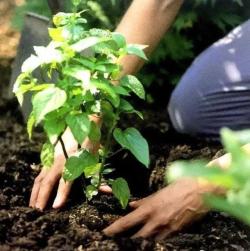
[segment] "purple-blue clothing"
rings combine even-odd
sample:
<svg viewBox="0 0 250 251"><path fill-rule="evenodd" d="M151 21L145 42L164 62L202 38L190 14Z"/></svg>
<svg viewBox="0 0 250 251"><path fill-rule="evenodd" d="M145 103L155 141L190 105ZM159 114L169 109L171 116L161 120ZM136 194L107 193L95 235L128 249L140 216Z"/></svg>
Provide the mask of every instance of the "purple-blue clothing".
<svg viewBox="0 0 250 251"><path fill-rule="evenodd" d="M250 128L250 20L231 31L227 36L215 43L201 54L197 58L184 75L172 95L168 107L169 114L172 122L177 131L191 135L214 139L218 139L220 129L225 126L236 130Z"/></svg>

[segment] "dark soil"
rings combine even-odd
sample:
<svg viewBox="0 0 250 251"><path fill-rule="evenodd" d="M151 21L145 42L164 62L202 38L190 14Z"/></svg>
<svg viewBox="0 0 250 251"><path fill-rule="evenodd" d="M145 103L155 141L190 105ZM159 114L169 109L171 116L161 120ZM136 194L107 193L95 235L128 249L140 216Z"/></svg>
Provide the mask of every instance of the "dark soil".
<svg viewBox="0 0 250 251"><path fill-rule="evenodd" d="M76 182L67 205L63 210L49 210L42 212L27 207L34 178L38 174L37 165L39 161L39 152L44 136L40 133L35 133L33 141L29 142L16 100L6 101L2 97L9 79L11 62L15 53L15 49L19 35L9 28L10 13L15 1L0 1L1 20L0 58L0 202L0 251L31 250L113 250L152 250L156 251L173 250L250 250L250 237L249 230L241 223L223 214L215 213L209 213L205 218L179 233L164 241L159 243L152 240L132 240L126 235L114 238L108 238L103 235L101 230L122 215L128 213L121 210L117 202L112 196L100 195L90 203L86 203L79 183ZM137 124L150 143L151 157L151 166L149 171L141 166L129 155L125 152L121 152L109 161L118 169L116 174L122 175L128 180L134 196L143 197L159 189L164 186L164 175L167 164L178 159L206 158L212 159L221 147L213 145L176 134L169 126L165 111L147 108L145 122L136 122L132 119L127 119L125 124L132 125Z"/></svg>
<svg viewBox="0 0 250 251"><path fill-rule="evenodd" d="M0 250L113 250L239 250L249 250L250 244L246 227L225 215L217 213L210 213L204 219L163 242L158 243L151 240L133 240L125 236L113 238L107 238L100 232L103 228L125 213L120 209L118 204L112 196L102 195L96 198L88 205L84 200L84 196L79 193L79 187L77 183L72 192L71 199L65 209L56 211L49 209L43 213L27 207L33 181L38 172L34 164L39 164L39 149L43 139L42 134L36 133L33 141L29 143L23 122L15 101L7 101L1 100L0 105ZM150 143L152 161L150 171L145 171L128 153L122 152L111 160L112 164L118 168L118 172L129 180L134 196L144 196L162 187L164 174L167 163L179 159L205 158L210 159L215 155L220 147L192 139L177 134L166 124L167 119L163 111L159 112L154 111L146 113L146 119L142 124L138 123L144 134L148 139ZM130 120L125 120L128 125Z"/></svg>

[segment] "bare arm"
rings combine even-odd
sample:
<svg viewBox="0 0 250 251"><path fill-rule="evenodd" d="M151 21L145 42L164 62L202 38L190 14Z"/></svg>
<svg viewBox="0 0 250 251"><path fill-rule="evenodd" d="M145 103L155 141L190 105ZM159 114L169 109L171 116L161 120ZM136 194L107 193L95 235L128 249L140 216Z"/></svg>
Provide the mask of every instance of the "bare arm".
<svg viewBox="0 0 250 251"><path fill-rule="evenodd" d="M146 51L148 56L155 48L163 36L167 31L170 27L183 3L184 0L134 0L115 31L122 33L126 38L128 43L144 44L149 46ZM134 56L126 56L121 62L123 68L124 74L129 74L137 72L141 67L143 65L143 61Z"/></svg>
<svg viewBox="0 0 250 251"><path fill-rule="evenodd" d="M134 0L117 29L117 31L125 35L126 38L129 43L137 43L150 45L147 51L148 55L156 46L161 38L168 29L173 21L181 5L184 0ZM71 182L65 182L61 177L62 171L64 167L65 159L61 154L55 157L55 162L50 169L44 169L36 179L32 190L32 194L30 200L30 206L38 208L42 210L44 209L46 205L52 190L60 178L60 181L55 201L53 207L58 208L64 205L67 199L71 186ZM121 62L124 70L123 73L126 74L136 72L144 63L135 57L130 56L125 58ZM73 155L77 148L77 144L72 135L65 134L64 142L68 142L68 148L71 154L69 155ZM85 146L94 150L95 146L91 146L91 142L85 142ZM93 116L93 120L97 123L101 123L101 119Z"/></svg>

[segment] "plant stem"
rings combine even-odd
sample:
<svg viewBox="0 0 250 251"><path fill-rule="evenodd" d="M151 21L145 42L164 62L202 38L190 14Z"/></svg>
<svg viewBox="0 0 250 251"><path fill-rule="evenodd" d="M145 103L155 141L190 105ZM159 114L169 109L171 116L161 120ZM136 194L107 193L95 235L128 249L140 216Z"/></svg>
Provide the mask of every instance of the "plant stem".
<svg viewBox="0 0 250 251"><path fill-rule="evenodd" d="M59 136L59 140L61 144L65 158L68 159L69 158L66 150L65 145L63 141L61 136Z"/></svg>
<svg viewBox="0 0 250 251"><path fill-rule="evenodd" d="M119 149L115 152L105 158L111 158L119 153L125 149L121 148Z"/></svg>
<svg viewBox="0 0 250 251"><path fill-rule="evenodd" d="M98 187L100 187L104 169L106 159L108 158L108 155L110 147L111 142L111 138L113 131L115 128L117 124L117 113L114 121L113 124L107 134L107 138L104 146L104 155L102 156L102 160L101 165L99 178Z"/></svg>

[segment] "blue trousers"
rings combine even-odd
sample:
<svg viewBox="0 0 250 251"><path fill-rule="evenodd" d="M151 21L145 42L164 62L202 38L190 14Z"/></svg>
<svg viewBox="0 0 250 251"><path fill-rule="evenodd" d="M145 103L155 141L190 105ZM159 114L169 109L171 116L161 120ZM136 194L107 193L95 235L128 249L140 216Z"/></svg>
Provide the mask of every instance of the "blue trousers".
<svg viewBox="0 0 250 251"><path fill-rule="evenodd" d="M228 127L235 130L245 129L250 127L250 20L231 31L226 37L215 43L198 56L183 76L172 94L168 107L168 111L173 125L177 131L191 135L201 137L212 139L219 139L219 132L222 127Z"/></svg>

